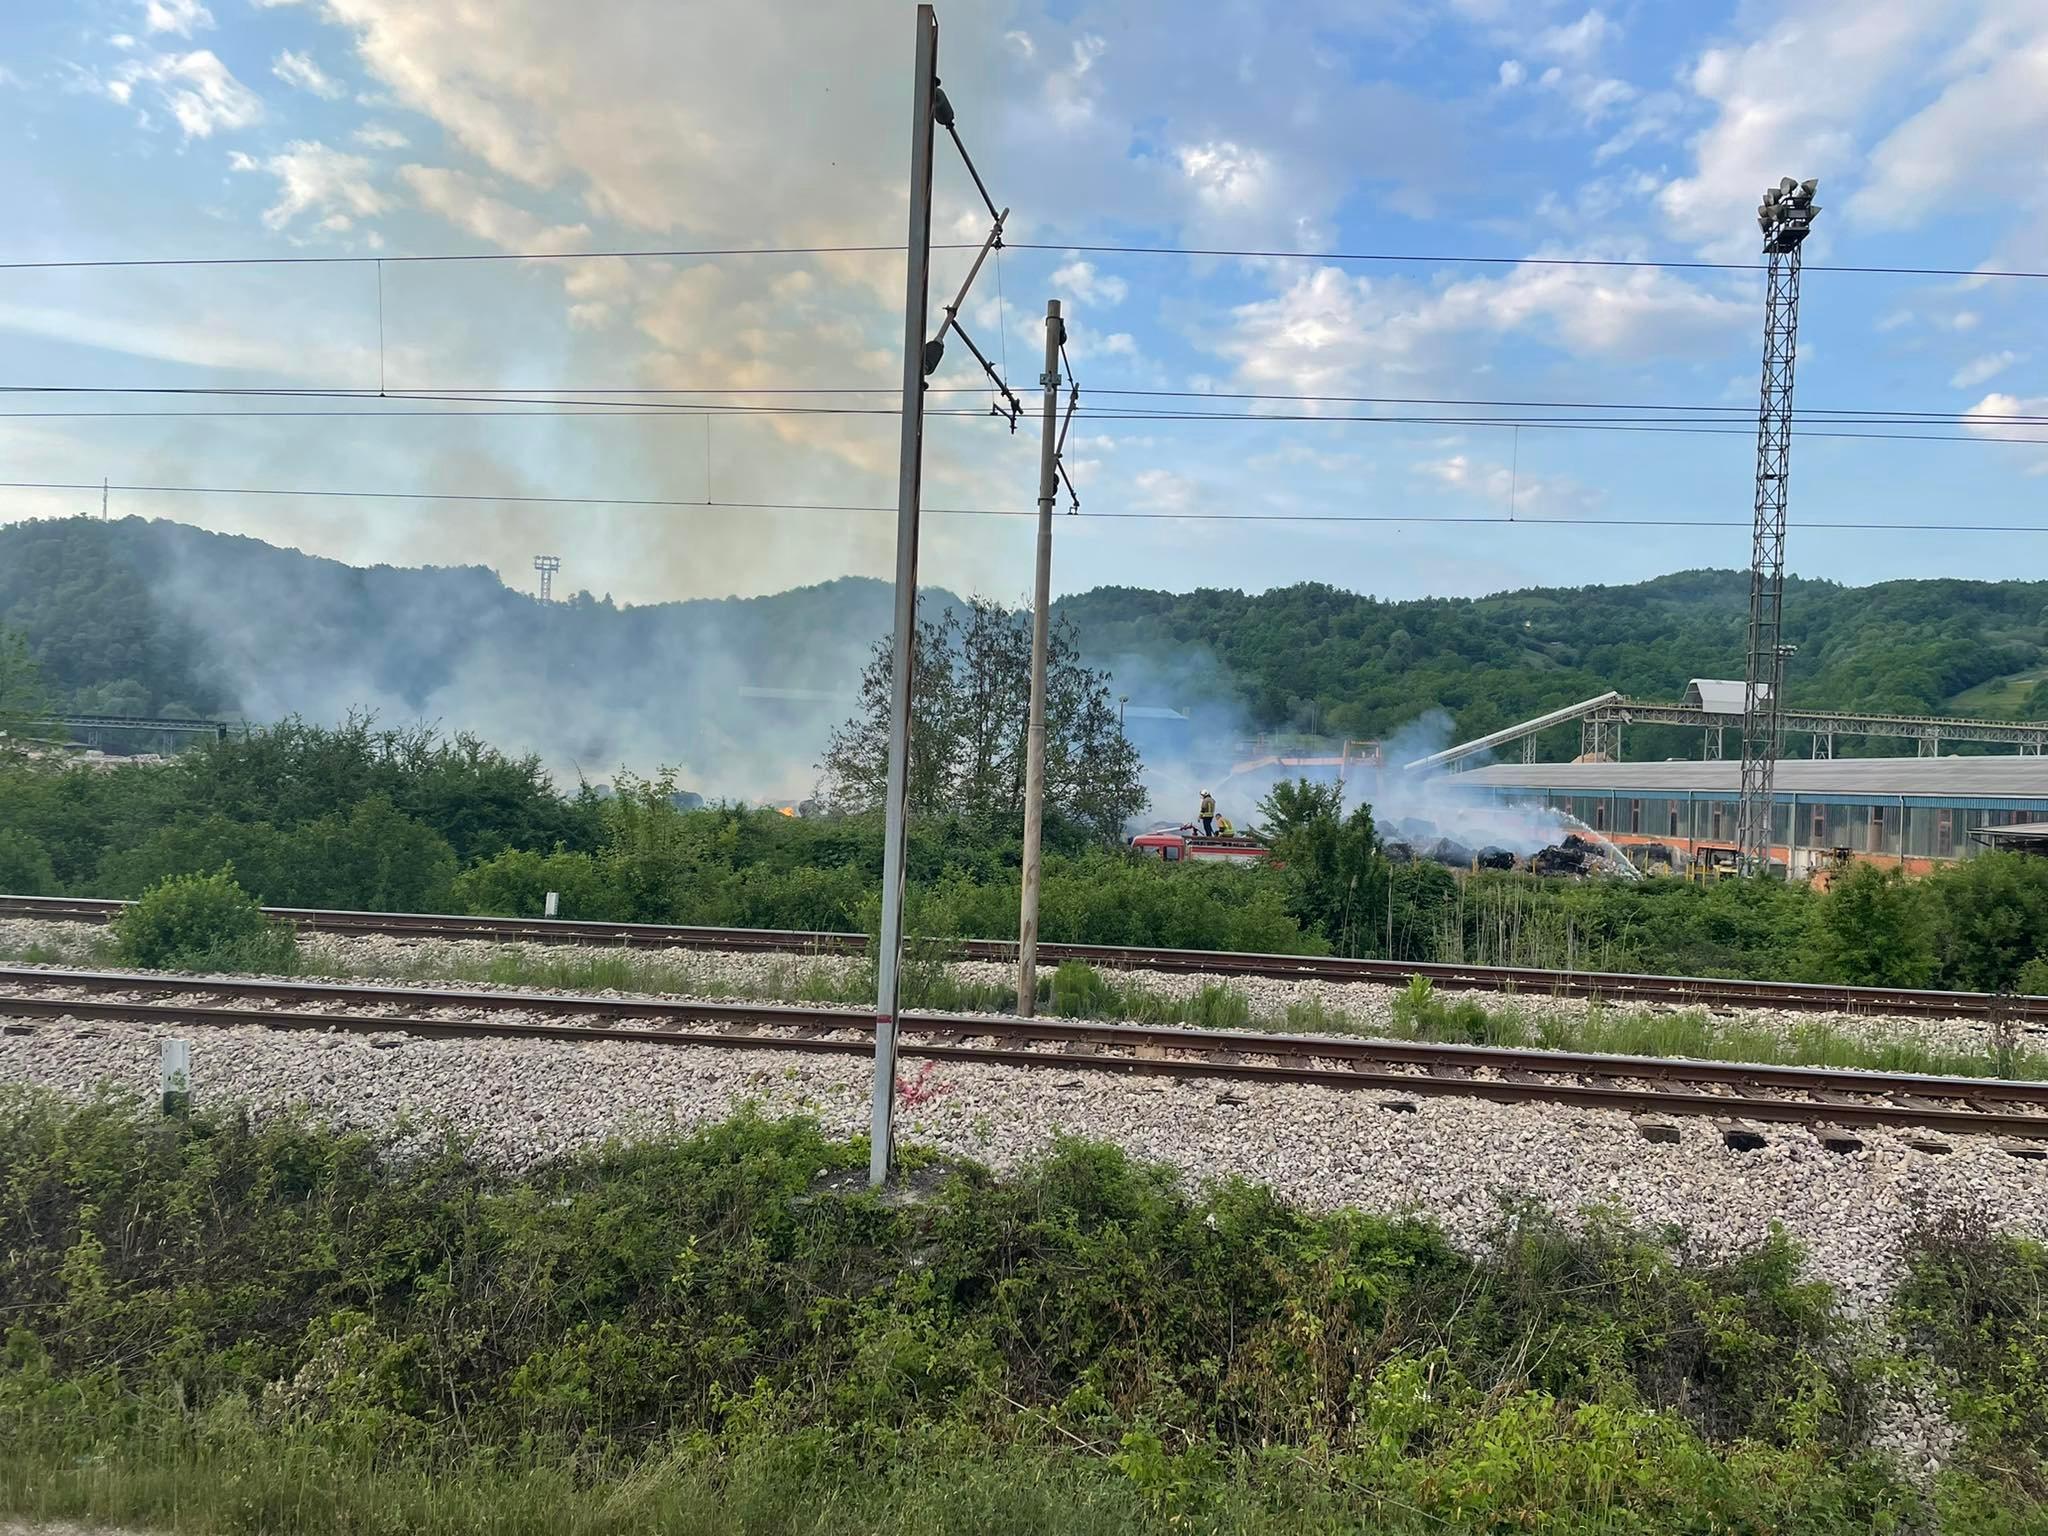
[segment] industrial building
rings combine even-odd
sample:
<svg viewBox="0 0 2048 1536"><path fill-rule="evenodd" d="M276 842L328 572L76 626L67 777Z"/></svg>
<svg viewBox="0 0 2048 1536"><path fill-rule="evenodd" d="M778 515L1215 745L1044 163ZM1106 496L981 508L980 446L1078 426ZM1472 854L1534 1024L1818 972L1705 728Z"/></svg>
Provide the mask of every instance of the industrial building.
<svg viewBox="0 0 2048 1536"><path fill-rule="evenodd" d="M1776 769L1771 861L1794 875L1810 874L1848 856L1924 872L1934 864L1968 856L1984 844L1983 831L2048 819L2048 757L2029 754L2001 756L1780 760ZM1490 801L1542 805L1567 813L1625 848L1658 845L1687 860L1706 848L1734 848L1740 792L1740 765L1733 760L1498 764L1463 772L1455 780L1465 791Z"/></svg>

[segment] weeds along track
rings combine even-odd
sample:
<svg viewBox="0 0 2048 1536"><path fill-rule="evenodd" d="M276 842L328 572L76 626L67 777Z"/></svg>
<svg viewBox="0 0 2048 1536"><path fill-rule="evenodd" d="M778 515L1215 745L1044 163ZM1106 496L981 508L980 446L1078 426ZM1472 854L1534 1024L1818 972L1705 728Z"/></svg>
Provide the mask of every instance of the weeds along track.
<svg viewBox="0 0 2048 1536"><path fill-rule="evenodd" d="M1833 1151L1856 1151L1859 1126L1927 1132L1922 1150L1944 1151L1939 1134L1995 1136L2017 1157L2048 1159L2048 1084L1374 1040L972 1015L906 1014L902 1054L935 1061L1308 1085L1365 1093L1375 1109L1411 1113L1425 1096L1457 1096L1615 1111L1637 1115L1646 1139L1661 1140L1661 1116L1714 1116L1731 1146L1753 1145L1757 1121L1806 1125ZM246 1027L463 1040L489 1038L861 1054L873 1049L873 1014L856 1008L11 967L0 967L0 1019L9 1033L30 1033L61 1020L178 1029Z"/></svg>
<svg viewBox="0 0 2048 1536"><path fill-rule="evenodd" d="M1419 976L1441 989L1577 998L1613 1004L1747 1008L1901 1017L1977 1019L2048 1031L2048 997L1717 978L1681 977L1439 963L1050 943L1039 946L1041 962L1081 961L1105 969L1402 985ZM309 933L650 949L674 948L802 955L861 955L869 941L861 934L466 916L268 908L268 914ZM96 923L112 922L127 903L102 899L0 896L0 917ZM948 958L1014 963L1017 946L1006 941L941 940Z"/></svg>

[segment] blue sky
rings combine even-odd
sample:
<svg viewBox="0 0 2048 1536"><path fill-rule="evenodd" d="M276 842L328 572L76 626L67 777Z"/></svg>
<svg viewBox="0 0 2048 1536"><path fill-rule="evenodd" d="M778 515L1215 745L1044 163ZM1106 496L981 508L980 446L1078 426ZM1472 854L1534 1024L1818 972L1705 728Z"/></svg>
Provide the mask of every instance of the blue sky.
<svg viewBox="0 0 2048 1536"><path fill-rule="evenodd" d="M989 3L940 5L942 77L1016 242L977 282L966 320L1020 388L1036 382L1045 298L1063 299L1083 388L1730 406L1728 434L1684 435L1338 420L1417 407L1232 404L1275 421L1082 420L1070 452L1085 510L1057 526L1056 585L1265 586L1312 578L1394 598L1625 578L1747 561L1762 282L1755 272L1338 261L1333 252L1752 261L1756 194L1781 173L1823 180L1810 262L1967 269L2048 267L2048 11L2036 0L1784 0L1776 5L1519 3ZM861 0L745 7L652 0L90 0L0 12L0 194L11 213L2 259L360 255L890 243L902 240L911 6ZM0 270L0 384L45 386L445 390L889 388L900 366L901 257L885 254L386 265L375 265ZM364 414L104 418L51 412L222 410L221 396L14 395L0 433L10 480L879 504L894 500L896 423L886 416L436 417L418 403L346 406ZM535 551L562 555L562 583L634 601L758 591L893 568L889 515L121 493L114 510L175 517L361 563L486 563L525 586ZM1801 439L1794 454L1792 568L1835 578L2048 576L2048 536L1822 530L1802 522L2048 523L2048 449L1981 425L1932 429L1967 441ZM1811 272L1800 335L1800 406L2000 414L2048 413L2048 282ZM931 422L928 503L1029 511L1036 439L972 414ZM1014 599L1028 587L1029 519L931 516L923 579ZM936 237L978 241L988 219L942 138ZM1258 260L1074 253L1072 243L1196 246L1288 252ZM0 517L96 508L97 494L6 491ZM1197 521L1201 512L1393 516L1354 525ZM1728 527L1631 529L1555 522L1571 518L1721 519ZM969 253L936 257L935 303L952 293ZM955 344L935 384L968 387L979 375ZM343 403L259 399L242 409L325 411ZM1089 406L1202 406L1086 393ZM933 403L980 411L972 391Z"/></svg>

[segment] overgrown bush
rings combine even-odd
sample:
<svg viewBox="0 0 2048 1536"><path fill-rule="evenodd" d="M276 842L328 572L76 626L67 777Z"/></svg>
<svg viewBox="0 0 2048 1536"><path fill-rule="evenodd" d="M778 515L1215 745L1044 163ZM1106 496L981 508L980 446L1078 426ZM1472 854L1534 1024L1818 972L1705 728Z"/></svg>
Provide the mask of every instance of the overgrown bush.
<svg viewBox="0 0 2048 1536"><path fill-rule="evenodd" d="M1927 1528L1923 1501L1867 1453L1867 1374L1828 1288L1800 1280L1798 1251L1782 1236L1715 1264L1609 1216L1574 1232L1534 1209L1505 1212L1484 1258L1465 1256L1421 1222L1301 1211L1239 1182L1189 1194L1172 1175L1101 1146L1071 1143L1016 1176L931 1169L919 1200L883 1204L857 1189L864 1148L824 1139L810 1123L741 1117L682 1140L607 1148L508 1178L449 1148L407 1150L286 1120L166 1119L111 1100L77 1107L18 1091L0 1095L0 1277L12 1330L0 1371L0 1434L55 1469L144 1444L342 1466L417 1468L416 1476L517 1478L546 1468L630 1471L611 1498L632 1504L669 1479L733 1476L767 1456L812 1518L758 1527L779 1532L900 1528L829 1523L822 1511L955 1470L961 1519L916 1530L1015 1529L1002 1515L971 1518L998 1463L1027 1487L1047 1468L1086 1505L1099 1489L1130 1529L1318 1532L1441 1530L1832 1532ZM2004 1434L2040 1437L2036 1310L1943 1346L2004 1416ZM1976 1529L2028 1507L2026 1489L1959 1471L1945 1496L1991 1512ZM2018 1305L2039 1272L2010 1272L1998 1293Z"/></svg>
<svg viewBox="0 0 2048 1536"><path fill-rule="evenodd" d="M54 895L58 889L55 872L48 852L35 837L19 829L0 826L0 893L23 895Z"/></svg>
<svg viewBox="0 0 2048 1536"><path fill-rule="evenodd" d="M238 886L231 865L210 874L174 876L160 881L122 912L115 925L117 954L124 962L147 968L197 970L252 970L291 971L296 964L296 940L291 927L267 919L254 899Z"/></svg>
<svg viewBox="0 0 2048 1536"><path fill-rule="evenodd" d="M1959 1216L1928 1223L1908 1245L1908 1275L1895 1300L1895 1320L1923 1357L1940 1363L1933 1379L1954 1420L1964 1430L1963 1458L1970 1470L2011 1494L2035 1503L2048 1502L2048 1249L2039 1242L1996 1232L1982 1216Z"/></svg>

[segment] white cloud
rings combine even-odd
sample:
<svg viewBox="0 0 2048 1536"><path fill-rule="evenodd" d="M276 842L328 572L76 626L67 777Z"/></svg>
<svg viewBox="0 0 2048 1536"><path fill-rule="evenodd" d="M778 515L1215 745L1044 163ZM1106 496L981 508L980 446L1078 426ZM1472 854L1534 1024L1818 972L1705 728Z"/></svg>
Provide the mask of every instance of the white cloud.
<svg viewBox="0 0 2048 1536"><path fill-rule="evenodd" d="M1966 310L1956 313L1950 320L1951 328L1958 332L1966 332L1974 330L1980 322L1980 315L1975 312Z"/></svg>
<svg viewBox="0 0 2048 1536"><path fill-rule="evenodd" d="M272 73L275 77L325 99L337 99L345 94L346 88L327 75L312 58L310 53L285 50L273 62Z"/></svg>
<svg viewBox="0 0 2048 1536"><path fill-rule="evenodd" d="M1527 72L1525 67L1518 59L1508 59L1501 62L1498 71L1498 78L1500 86L1507 89L1518 87L1526 80Z"/></svg>
<svg viewBox="0 0 2048 1536"><path fill-rule="evenodd" d="M1006 47L1019 58L1028 61L1035 57L1037 50L1030 35L1018 29L1004 33L1003 40Z"/></svg>
<svg viewBox="0 0 2048 1536"><path fill-rule="evenodd" d="M225 64L209 50L197 50L182 54L167 54L125 63L104 87L106 94L119 104L132 104L137 85L151 85L162 106L172 114L187 139L208 137L218 130L235 130L253 125L263 117L263 101L235 78Z"/></svg>
<svg viewBox="0 0 2048 1536"><path fill-rule="evenodd" d="M1514 514L1541 515L1545 510L1596 505L1599 498L1566 476L1540 476L1511 464L1478 460L1461 451L1441 458L1420 460L1412 466L1415 472L1452 490L1480 498Z"/></svg>
<svg viewBox="0 0 2048 1536"><path fill-rule="evenodd" d="M1200 483L1188 476L1160 468L1139 471L1132 479L1136 494L1134 499L1142 509L1183 514L1190 510L1199 499Z"/></svg>
<svg viewBox="0 0 2048 1536"><path fill-rule="evenodd" d="M188 37L196 30L214 27L215 21L207 7L198 0L147 0L144 15L144 28L151 33L167 32Z"/></svg>
<svg viewBox="0 0 2048 1536"><path fill-rule="evenodd" d="M1971 421L1965 424L1968 431L1979 437L2001 441L2026 441L2044 436L2038 418L2048 417L2048 396L2024 397L1993 391L1964 412L1969 417L2036 417L2033 422L2018 422L2011 426L2001 426L1982 421ZM2030 474L2048 473L2048 453L2036 452Z"/></svg>
<svg viewBox="0 0 2048 1536"><path fill-rule="evenodd" d="M1747 41L1707 48L1684 77L1684 84L1715 116L1693 142L1695 169L1666 183L1659 204L1673 229L1716 250L1748 252L1753 245L1754 207L1763 187L1785 174L1823 177L1823 202L1829 182L1857 167L1871 114L1894 101L1893 82L1923 70L1934 38L1955 15L1946 0L1799 0L1754 14L1771 19L1765 31Z"/></svg>
<svg viewBox="0 0 2048 1536"><path fill-rule="evenodd" d="M241 371L314 381L375 377L376 352L358 341L320 334L317 322L288 333L253 323L246 312L209 313L161 304L161 296L138 294L119 303L76 309L0 302L0 330L49 338L69 344L198 367ZM417 366L418 358L407 355L408 364Z"/></svg>
<svg viewBox="0 0 2048 1536"><path fill-rule="evenodd" d="M1970 388L1988 381L2018 361L2017 355L2008 349L1976 358L1957 370L1950 380L1951 386L1957 388Z"/></svg>
<svg viewBox="0 0 2048 1536"><path fill-rule="evenodd" d="M365 125L355 130L352 136L354 141L367 147L382 149L396 149L408 147L409 141L405 134L393 127L374 123Z"/></svg>
<svg viewBox="0 0 2048 1536"><path fill-rule="evenodd" d="M1575 22L1565 25L1552 26L1536 34L1529 45L1535 52L1547 56L1582 63L1590 60L1617 30L1603 13L1596 9L1589 9Z"/></svg>
<svg viewBox="0 0 2048 1536"><path fill-rule="evenodd" d="M1915 315L1911 310L1902 308L1888 312L1875 323L1874 329L1880 333L1888 333L1914 323Z"/></svg>
<svg viewBox="0 0 2048 1536"><path fill-rule="evenodd" d="M1255 149L1247 149L1232 141L1221 140L1183 146L1176 152L1181 172L1202 202L1216 209L1243 208L1260 202L1272 169L1266 157Z"/></svg>
<svg viewBox="0 0 2048 1536"><path fill-rule="evenodd" d="M1870 179L1851 196L1848 209L1860 220L1879 227L1911 228L1937 221L1950 210L1955 195L1992 185L2003 195L2039 206L2048 201L2039 169L2039 148L2048 131L2048 11L2037 4L1991 8L1985 23L1935 71L1950 76L1936 99L1893 128L1870 154Z"/></svg>
<svg viewBox="0 0 2048 1536"><path fill-rule="evenodd" d="M1098 303L1108 307L1120 304L1128 294L1128 286L1124 280L1113 275L1099 274L1092 263L1074 259L1055 271L1051 279L1052 286L1084 303Z"/></svg>
<svg viewBox="0 0 2048 1536"><path fill-rule="evenodd" d="M1099 77L1094 76L1097 62L1107 50L1107 40L1097 34L1083 33L1071 42L1068 66L1048 72L1045 83L1046 100L1057 125L1069 131L1094 119L1101 88Z"/></svg>
<svg viewBox="0 0 2048 1536"><path fill-rule="evenodd" d="M277 231L285 228L301 215L310 212L320 214L319 228L345 231L356 218L373 216L390 208L389 199L368 180L371 168L369 160L337 150L319 142L293 141L281 153L259 160L238 152L230 156L230 168L239 172L265 172L278 182L278 200L262 214L265 226Z"/></svg>
<svg viewBox="0 0 2048 1536"><path fill-rule="evenodd" d="M1660 270L1523 266L1501 278L1472 278L1429 290L1353 276L1329 266L1298 278L1279 294L1235 309L1231 335L1220 350L1237 361L1241 379L1310 394L1346 392L1362 381L1407 377L1438 368L1455 337L1529 333L1571 355L1636 357L1678 351L1731 333L1750 318L1753 302L1705 289Z"/></svg>
<svg viewBox="0 0 2048 1536"><path fill-rule="evenodd" d="M586 241L591 231L586 224L554 225L496 195L490 185L459 171L412 164L401 167L398 174L421 206L480 239L512 251L572 249Z"/></svg>

